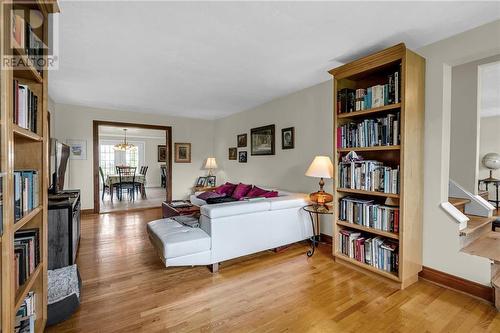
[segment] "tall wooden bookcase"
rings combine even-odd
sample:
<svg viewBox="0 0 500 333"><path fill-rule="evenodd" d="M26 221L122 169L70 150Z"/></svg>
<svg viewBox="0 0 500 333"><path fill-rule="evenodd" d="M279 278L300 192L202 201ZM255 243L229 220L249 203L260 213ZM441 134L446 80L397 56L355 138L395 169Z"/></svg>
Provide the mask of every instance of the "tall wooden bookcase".
<svg viewBox="0 0 500 333"><path fill-rule="evenodd" d="M43 332L47 318L47 198L49 182L48 149L47 86L48 72L46 68L42 69L41 73L31 64L21 67L13 64L8 59L17 58L28 59L24 48L16 44L12 37L11 24L12 10L23 10L26 14L33 10L38 11L35 16L43 23L34 29L35 34L47 45L49 37L48 15L59 11L57 1L46 0L18 1L2 1L0 8L1 58L0 85L0 162L2 197L2 222L3 232L0 239L1 245L0 267L1 271L1 332L10 332L14 330L16 313L28 292L33 291L37 294L35 332ZM40 263L24 284L16 288L15 274L14 235L16 231L30 228L38 228L40 240ZM39 204L15 223L14 216L14 170L27 169L37 170L39 175ZM36 131L27 130L15 124L13 118L14 107L13 102L14 80L26 85L38 96L38 111ZM26 20L32 19L28 13ZM47 50L43 57L47 60Z"/></svg>
<svg viewBox="0 0 500 333"><path fill-rule="evenodd" d="M328 71L333 76L334 120L334 157L336 168L334 209L334 232L333 253L335 260L366 272L375 274L398 284L401 289L417 281L418 275L422 268L423 166L424 101L425 59L406 48L404 44L399 44ZM381 161L388 165L400 168L399 193L395 194L343 188L339 188L339 160L352 150L364 158ZM356 148L338 148L337 128L346 123L386 116L400 111L400 140L399 145ZM375 237L380 236L390 239L398 244L399 266L397 272L389 272L346 256L338 249L339 233L343 228ZM399 233L388 232L339 220L339 200L346 196L372 200L383 205L388 198L399 207ZM397 103L346 113L339 113L338 93L342 88L357 89L366 89L372 86L387 83L388 74L398 70L399 67L400 99Z"/></svg>

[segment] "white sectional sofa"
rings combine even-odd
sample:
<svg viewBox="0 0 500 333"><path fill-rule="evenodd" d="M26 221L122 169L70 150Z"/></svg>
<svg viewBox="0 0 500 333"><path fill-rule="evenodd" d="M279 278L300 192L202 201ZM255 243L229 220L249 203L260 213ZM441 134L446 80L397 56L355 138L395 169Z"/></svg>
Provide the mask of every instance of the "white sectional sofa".
<svg viewBox="0 0 500 333"><path fill-rule="evenodd" d="M213 265L216 271L220 262L304 240L312 237L312 226L307 213L301 208L308 204L308 198L306 194L278 191L278 197L272 198L262 198L250 200L208 205L196 198L191 198L192 202L201 206L200 228L192 228L184 226L170 219L161 219L148 223L148 233L153 244L166 266Z"/></svg>

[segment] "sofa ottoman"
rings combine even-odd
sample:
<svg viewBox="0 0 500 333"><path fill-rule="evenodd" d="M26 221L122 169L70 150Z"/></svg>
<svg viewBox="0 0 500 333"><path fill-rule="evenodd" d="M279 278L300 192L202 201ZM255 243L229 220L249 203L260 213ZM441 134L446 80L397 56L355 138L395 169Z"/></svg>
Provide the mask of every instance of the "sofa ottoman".
<svg viewBox="0 0 500 333"><path fill-rule="evenodd" d="M211 264L211 238L206 232L199 228L194 228L186 226L171 219L166 218L153 221L147 224L147 232L152 244L155 248L160 257L167 267L172 266L199 265L207 265Z"/></svg>

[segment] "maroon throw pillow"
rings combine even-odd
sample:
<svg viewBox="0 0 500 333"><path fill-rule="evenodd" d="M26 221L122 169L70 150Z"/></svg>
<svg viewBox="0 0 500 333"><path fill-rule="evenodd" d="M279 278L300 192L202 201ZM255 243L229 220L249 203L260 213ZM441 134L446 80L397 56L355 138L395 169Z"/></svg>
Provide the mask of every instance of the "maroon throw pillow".
<svg viewBox="0 0 500 333"><path fill-rule="evenodd" d="M216 198L223 197L227 196L225 194L221 194L211 191L206 191L208 192L203 192L196 197L202 200L206 200L205 201L210 198Z"/></svg>
<svg viewBox="0 0 500 333"><path fill-rule="evenodd" d="M246 197L251 198L255 198L260 197L269 192L269 191L262 189L256 186L255 186L247 193Z"/></svg>
<svg viewBox="0 0 500 333"><path fill-rule="evenodd" d="M239 200L246 196L249 191L251 190L252 186L253 185L248 185L240 183L239 183L234 190L234 191L231 196L235 199L238 200Z"/></svg>
<svg viewBox="0 0 500 333"><path fill-rule="evenodd" d="M237 185L227 182L225 184L218 187L215 191L216 193L220 194L224 194L227 196L231 196L233 192Z"/></svg>
<svg viewBox="0 0 500 333"><path fill-rule="evenodd" d="M268 191L268 192L262 195L262 197L269 198L278 197L278 192L276 191Z"/></svg>

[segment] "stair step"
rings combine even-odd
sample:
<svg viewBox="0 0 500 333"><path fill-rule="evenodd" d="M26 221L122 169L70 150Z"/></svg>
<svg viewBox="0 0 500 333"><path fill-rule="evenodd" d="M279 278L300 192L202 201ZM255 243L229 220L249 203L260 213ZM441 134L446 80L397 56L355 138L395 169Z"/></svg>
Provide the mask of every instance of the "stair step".
<svg viewBox="0 0 500 333"><path fill-rule="evenodd" d="M470 219L467 223L467 228L460 231L460 236L468 235L479 229L487 224L491 224L496 218L497 217L485 217L474 215L467 215Z"/></svg>
<svg viewBox="0 0 500 333"><path fill-rule="evenodd" d="M449 197L448 200L449 204L450 203L463 213L465 209L465 205L471 201L468 199L459 198L453 197Z"/></svg>
<svg viewBox="0 0 500 333"><path fill-rule="evenodd" d="M500 232L496 232L490 231L482 237L472 242L461 250L462 252L498 261L500 261Z"/></svg>

